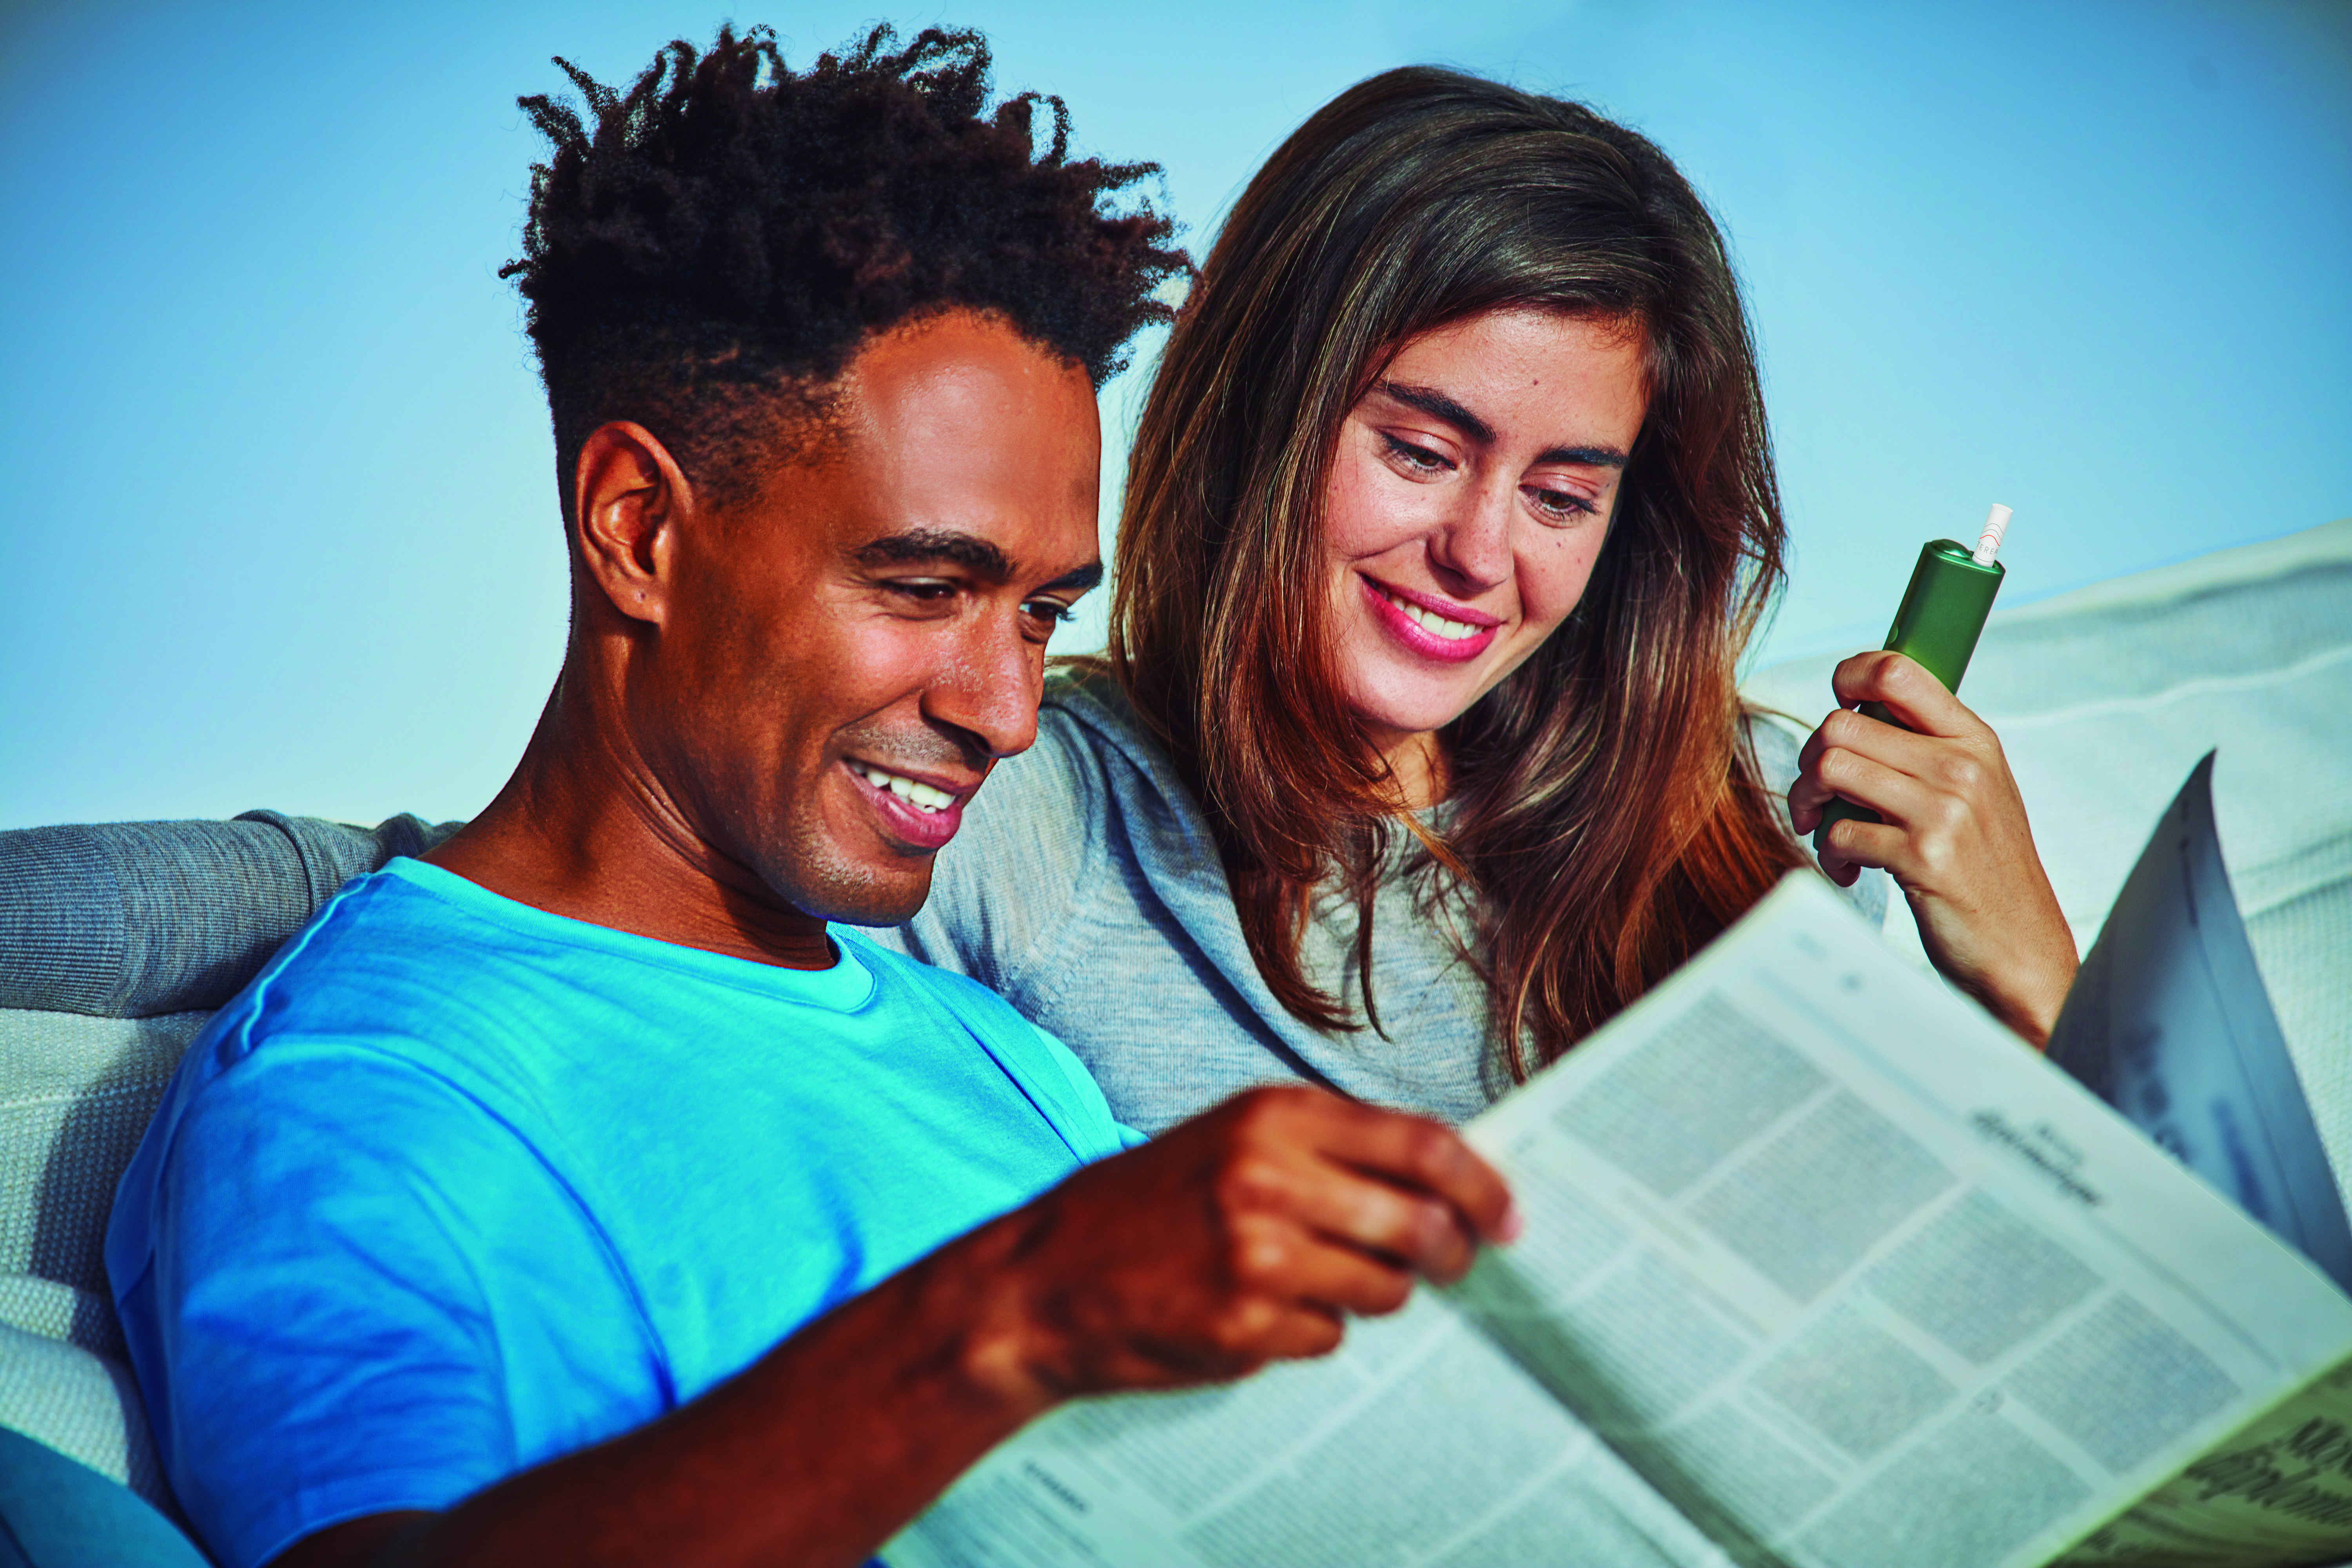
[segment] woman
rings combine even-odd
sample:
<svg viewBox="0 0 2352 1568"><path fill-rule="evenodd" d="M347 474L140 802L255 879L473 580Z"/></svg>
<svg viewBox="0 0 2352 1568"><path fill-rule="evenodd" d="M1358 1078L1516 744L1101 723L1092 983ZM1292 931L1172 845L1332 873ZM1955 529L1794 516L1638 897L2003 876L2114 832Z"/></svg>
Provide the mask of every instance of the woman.
<svg viewBox="0 0 2352 1568"><path fill-rule="evenodd" d="M1049 681L1037 747L998 768L940 860L929 904L903 931L909 950L997 988L1085 1058L1123 1120L1153 1131L1244 1085L1286 1073L1459 1121L1636 998L1803 861L1745 742L1787 742L1740 717L1733 667L1781 574L1782 529L1752 350L1719 236L1690 186L1649 142L1577 106L1446 71L1391 70L1346 92L1295 132L1241 196L1164 351L1129 461L1108 660ZM1843 715L1810 743L1793 798L1806 830L1832 787L1912 826L1834 828L1828 868L1849 884L1862 865L1893 869L1941 967L2031 1039L2045 1036L2074 958L1991 734L1910 666L1914 680L1906 714L1940 741ZM1890 661L1874 655L1841 670L1841 700L1883 696Z"/></svg>
<svg viewBox="0 0 2352 1568"><path fill-rule="evenodd" d="M1458 1121L1642 994L1804 860L1775 799L1785 784L1801 831L1833 792L1882 810L1889 822L1833 828L1828 870L1885 866L1914 904L1931 957L2029 1039L2046 1034L2074 960L1996 742L1915 666L1867 655L1840 668L1839 700L1885 700L1922 734L1836 714L1797 759L1774 731L1745 723L1732 681L1738 654L1781 577L1782 528L1751 346L1719 235L1690 186L1651 143L1578 106L1442 70L1392 70L1347 91L1294 134L1240 198L1167 345L1135 444L1119 540L1110 654L1049 680L1036 747L1000 765L940 858L930 903L898 936L910 952L989 984L1079 1052L1123 1121L1153 1132L1246 1085L1290 1076ZM373 846L298 829L363 869ZM248 942L248 972L299 919Z"/></svg>

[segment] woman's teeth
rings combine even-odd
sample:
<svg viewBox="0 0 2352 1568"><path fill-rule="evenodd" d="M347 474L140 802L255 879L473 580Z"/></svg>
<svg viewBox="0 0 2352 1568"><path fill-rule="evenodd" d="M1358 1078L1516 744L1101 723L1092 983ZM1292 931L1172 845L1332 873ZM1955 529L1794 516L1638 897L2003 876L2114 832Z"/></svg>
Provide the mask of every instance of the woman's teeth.
<svg viewBox="0 0 2352 1568"><path fill-rule="evenodd" d="M954 796L926 784L885 771L867 763L852 762L852 769L876 787L886 790L919 810L928 813L936 813L954 804Z"/></svg>
<svg viewBox="0 0 2352 1568"><path fill-rule="evenodd" d="M1417 624L1435 636L1447 640L1464 640L1487 628L1449 619L1403 599L1383 589L1383 596Z"/></svg>

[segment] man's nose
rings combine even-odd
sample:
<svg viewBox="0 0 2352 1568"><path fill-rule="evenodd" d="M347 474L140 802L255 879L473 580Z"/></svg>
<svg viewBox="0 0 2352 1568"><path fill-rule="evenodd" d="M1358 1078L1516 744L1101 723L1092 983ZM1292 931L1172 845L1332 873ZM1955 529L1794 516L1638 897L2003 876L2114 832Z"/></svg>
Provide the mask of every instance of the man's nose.
<svg viewBox="0 0 2352 1568"><path fill-rule="evenodd" d="M979 616L965 637L956 639L925 695L924 712L933 721L962 731L975 747L995 759L1027 750L1035 738L1043 675L1044 649L1022 636L1016 616Z"/></svg>
<svg viewBox="0 0 2352 1568"><path fill-rule="evenodd" d="M1513 574L1512 529L1517 497L1516 485L1499 481L1481 486L1465 496L1459 510L1433 532L1428 550L1433 564L1457 580L1446 585L1467 595L1490 589L1508 580Z"/></svg>

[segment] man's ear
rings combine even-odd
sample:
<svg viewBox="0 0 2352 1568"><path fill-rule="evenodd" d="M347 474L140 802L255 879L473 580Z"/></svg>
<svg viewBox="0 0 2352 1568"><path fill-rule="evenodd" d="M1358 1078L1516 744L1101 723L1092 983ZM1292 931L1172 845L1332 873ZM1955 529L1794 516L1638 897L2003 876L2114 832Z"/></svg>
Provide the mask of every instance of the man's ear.
<svg viewBox="0 0 2352 1568"><path fill-rule="evenodd" d="M619 421L600 426L584 441L575 466L575 531L583 571L622 616L658 625L665 619L679 525L694 512L695 498L691 484L664 445L647 430L634 422Z"/></svg>

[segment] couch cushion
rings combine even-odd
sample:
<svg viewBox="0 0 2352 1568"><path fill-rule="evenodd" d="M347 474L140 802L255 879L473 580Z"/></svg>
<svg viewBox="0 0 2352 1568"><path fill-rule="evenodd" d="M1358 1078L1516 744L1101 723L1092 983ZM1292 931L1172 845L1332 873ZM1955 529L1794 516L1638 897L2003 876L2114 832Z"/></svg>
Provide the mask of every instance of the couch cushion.
<svg viewBox="0 0 2352 1568"><path fill-rule="evenodd" d="M0 1011L0 1426L28 1435L162 1507L171 1507L116 1321L103 1264L103 1239L116 1186L187 1044L209 1016L193 1013L142 1020L107 1020L78 1015Z"/></svg>
<svg viewBox="0 0 2352 1568"><path fill-rule="evenodd" d="M0 1323L0 1426L24 1434L131 1489L157 1506L173 1507L156 1457L135 1380L127 1365L10 1324Z"/></svg>
<svg viewBox="0 0 2352 1568"><path fill-rule="evenodd" d="M0 1010L0 1274L35 1275L110 1300L103 1263L103 1236L120 1173L129 1162L183 1052L209 1015L182 1014L139 1020L110 1020L76 1015Z"/></svg>
<svg viewBox="0 0 2352 1568"><path fill-rule="evenodd" d="M0 1562L33 1568L205 1568L205 1559L172 1521L126 1489L16 1431L0 1431Z"/></svg>

